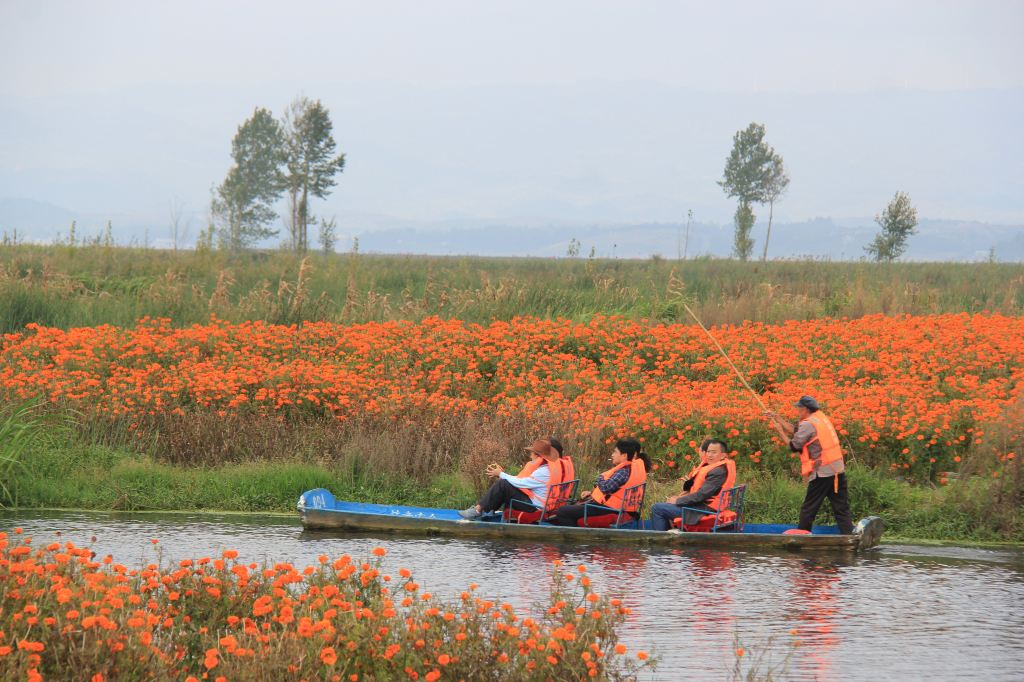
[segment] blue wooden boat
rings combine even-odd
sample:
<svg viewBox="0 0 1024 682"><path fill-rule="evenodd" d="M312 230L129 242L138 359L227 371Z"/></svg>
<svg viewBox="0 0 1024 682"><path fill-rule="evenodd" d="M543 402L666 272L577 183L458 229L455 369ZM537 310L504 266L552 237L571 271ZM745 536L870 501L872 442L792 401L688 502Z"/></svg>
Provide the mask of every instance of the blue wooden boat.
<svg viewBox="0 0 1024 682"><path fill-rule="evenodd" d="M461 518L457 510L396 505L360 503L338 500L323 488L307 491L300 496L296 506L306 529L330 529L379 533L443 535L496 539L500 538L559 543L621 542L641 545L698 546L733 548L778 548L802 550L864 550L877 545L884 529L882 519L872 516L860 521L853 534L843 535L833 526L815 527L810 535L783 534L796 526L780 524L743 524L742 531L694 532L665 532L651 530L648 521L639 528L588 528L533 524L502 523L500 514L474 521Z"/></svg>

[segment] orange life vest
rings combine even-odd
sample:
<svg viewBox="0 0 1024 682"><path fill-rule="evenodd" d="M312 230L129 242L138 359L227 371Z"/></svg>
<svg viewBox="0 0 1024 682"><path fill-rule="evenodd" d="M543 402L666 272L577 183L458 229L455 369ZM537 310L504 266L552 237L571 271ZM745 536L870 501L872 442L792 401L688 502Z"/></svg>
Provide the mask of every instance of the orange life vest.
<svg viewBox="0 0 1024 682"><path fill-rule="evenodd" d="M837 433L830 419L823 412L817 411L807 417L804 421L808 421L815 427L816 433L815 437L805 444L801 452L801 475L808 476L815 470L814 463L810 456L809 449L810 444L816 441L820 444L821 449L820 464L826 465L836 461L841 461L843 457L842 450Z"/></svg>
<svg viewBox="0 0 1024 682"><path fill-rule="evenodd" d="M713 464L705 464L699 468L690 489L691 494L698 491L703 484L709 472L720 466L725 466L727 474L726 480L719 491L711 498L705 502L708 507L717 511L719 507L720 496L722 491L734 487L736 476L736 471L735 462L731 459L727 457L725 459Z"/></svg>
<svg viewBox="0 0 1024 682"><path fill-rule="evenodd" d="M684 482L691 479L695 477L701 467L705 466L707 462L706 455L701 455L699 461L682 479Z"/></svg>
<svg viewBox="0 0 1024 682"><path fill-rule="evenodd" d="M575 479L574 465L570 457L564 456L558 460L561 465L562 471L562 480L558 482L570 481ZM520 471L516 476L522 478L529 477L545 460L539 457L531 459Z"/></svg>
<svg viewBox="0 0 1024 682"><path fill-rule="evenodd" d="M564 467L559 459L551 462L539 457L537 462L531 461L524 469L530 468L530 472L525 476L521 475L518 477L528 477L543 464L547 464L549 469L549 480L547 490L545 490L543 496L539 495L536 490L530 489L518 488L530 498L533 503L539 507L545 506L547 494L552 486L558 485L566 480L571 480L564 477Z"/></svg>
<svg viewBox="0 0 1024 682"><path fill-rule="evenodd" d="M619 469L629 466L630 470L629 477L625 484L607 495L595 486L591 494L591 499L595 502L614 509L622 509L624 493L627 489L646 482L647 476L646 468L642 459L636 457L603 472L601 476L606 480ZM636 509L624 509L630 512L636 511Z"/></svg>
<svg viewBox="0 0 1024 682"><path fill-rule="evenodd" d="M562 466L563 471L562 482L574 480L576 478L574 464L569 456L562 456L559 460Z"/></svg>

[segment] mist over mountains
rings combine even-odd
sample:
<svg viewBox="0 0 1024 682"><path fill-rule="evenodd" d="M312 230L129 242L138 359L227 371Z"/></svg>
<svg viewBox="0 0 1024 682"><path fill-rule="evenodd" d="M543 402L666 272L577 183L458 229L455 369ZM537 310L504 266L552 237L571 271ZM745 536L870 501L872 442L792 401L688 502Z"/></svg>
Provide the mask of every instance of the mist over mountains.
<svg viewBox="0 0 1024 682"><path fill-rule="evenodd" d="M693 209L689 254L727 255L731 247L731 217L735 207L716 184L735 131L756 120L767 125L767 139L784 158L792 179L789 192L776 207L770 257L815 256L856 259L877 228L872 221L899 189L908 192L921 217L920 234L911 238L906 258L976 260L993 248L999 260L1018 260L1024 250L1024 90L921 91L892 90L857 93L738 93L702 91L651 83L425 88L399 85L334 84L304 94L322 100L331 111L339 148L347 153L347 166L333 195L311 206L316 215L337 216L341 251L358 235L361 249L386 252L477 253L484 255L565 255L570 239L580 240L582 253L622 257L677 256L679 223ZM79 234L98 233L110 219L117 242L168 246L169 203L180 202L189 225L187 246L205 224L210 187L222 181L228 167L231 136L255 106L269 106L279 115L298 87L146 86L101 93L45 97L0 95L0 230L34 241L51 241L77 219ZM768 207L759 207L755 239L763 239Z"/></svg>
<svg viewBox="0 0 1024 682"><path fill-rule="evenodd" d="M344 252L356 247L362 252L398 254L566 257L573 242L578 242L578 257L620 258L729 256L732 248L733 228L731 224L692 222L687 240L685 223L602 224L568 223L542 225L533 223L514 224L497 221L441 221L422 223L382 219L374 216L350 216L349 221L339 221L335 251ZM1004 262L1024 261L1024 226L924 219L918 225L918 233L910 238L903 260L926 261L980 261L992 258ZM768 255L770 259L822 258L834 260L858 260L879 228L871 219L839 221L824 217L798 223L773 223ZM70 222L75 220L77 239L94 239L105 231L107 218L99 214L82 214L38 201L0 199L0 232L11 237L16 229L19 240L41 242L67 241ZM124 217L110 219L115 239L119 244L163 248L173 247L167 218L161 223L123 223ZM202 225L203 215L186 215L181 223L179 248L191 248ZM754 257L760 257L767 223L759 220L754 230ZM274 249L278 242L268 239L261 247ZM371 224L375 229L358 229Z"/></svg>

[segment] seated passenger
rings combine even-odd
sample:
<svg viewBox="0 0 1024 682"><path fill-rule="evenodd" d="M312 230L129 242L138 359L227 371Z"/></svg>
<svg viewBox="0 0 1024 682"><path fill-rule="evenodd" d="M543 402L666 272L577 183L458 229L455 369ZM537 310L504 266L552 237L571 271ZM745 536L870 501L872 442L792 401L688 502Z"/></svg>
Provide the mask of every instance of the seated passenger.
<svg viewBox="0 0 1024 682"><path fill-rule="evenodd" d="M728 456L726 443L718 439L711 439L707 446L707 461L696 469L693 477L689 479L690 492L686 493L685 483L683 494L666 498L666 502L653 505L651 511L652 529L665 531L671 528L674 519L682 518L682 525L694 525L707 515L697 510L717 511L720 491L733 487L735 480L735 464Z"/></svg>
<svg viewBox="0 0 1024 682"><path fill-rule="evenodd" d="M689 472L686 476L682 478L683 482L682 489L684 493L691 491L696 475L702 466L706 465L707 461L707 451L712 439L708 438L703 440L699 447L699 461Z"/></svg>
<svg viewBox="0 0 1024 682"><path fill-rule="evenodd" d="M479 519L483 514L499 510L517 500L527 505L543 509L546 501L549 486L562 481L562 469L557 452L548 440L538 439L526 450L534 456L523 470L527 474L520 476L513 476L505 472L501 466L495 463L490 464L486 470L488 476L498 479L481 498L477 504L457 513L464 518L471 520Z"/></svg>
<svg viewBox="0 0 1024 682"><path fill-rule="evenodd" d="M610 515L617 516L622 508L624 491L629 488L646 482L647 472L650 466L650 459L641 449L641 443L632 437L618 440L611 456L612 467L597 477L595 489L582 495L580 503L559 508L550 523L561 526L582 526L585 513L587 518L587 526L607 527Z"/></svg>
<svg viewBox="0 0 1024 682"><path fill-rule="evenodd" d="M573 460L569 456L564 454L564 449L562 443L557 439L550 436L547 440L551 443L552 447L557 451L562 466L563 476L562 481L569 481L576 478Z"/></svg>
<svg viewBox="0 0 1024 682"><path fill-rule="evenodd" d="M562 443L554 437L548 437L547 440L557 453L562 469L562 473L561 482L575 480L575 475L574 464L571 458L564 454L564 449ZM527 477L538 468L543 460L540 456L536 455L531 452L531 458L516 476L519 477Z"/></svg>

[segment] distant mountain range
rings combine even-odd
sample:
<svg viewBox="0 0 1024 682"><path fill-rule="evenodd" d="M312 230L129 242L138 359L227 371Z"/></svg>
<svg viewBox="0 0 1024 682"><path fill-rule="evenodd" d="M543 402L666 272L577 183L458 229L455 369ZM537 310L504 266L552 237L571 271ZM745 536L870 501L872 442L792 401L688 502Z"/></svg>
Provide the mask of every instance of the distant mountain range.
<svg viewBox="0 0 1024 682"><path fill-rule="evenodd" d="M569 222L460 220L418 222L386 216L351 212L339 215L337 251L351 250L355 238L362 252L460 255L563 257L577 241L579 256L642 258L654 256L677 258L685 248L687 256L728 256L732 247L732 225L693 221L687 243L684 223ZM77 239L89 238L102 234L109 219L116 243L161 248L171 247L169 219L148 220L143 216L90 214L36 200L8 198L0 200L0 233L30 242L66 241L72 220L76 222ZM1007 225L947 220L921 219L917 234L910 238L905 260L928 261L980 261L991 257L1004 262L1024 262L1024 225ZM801 223L774 222L768 256L774 259L800 258L859 259L878 229L871 218L849 219L818 218ZM191 248L206 219L202 214L187 213L182 216L179 248ZM754 230L755 256L760 257L767 223L760 219ZM261 246L273 247L277 241L269 240Z"/></svg>

